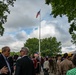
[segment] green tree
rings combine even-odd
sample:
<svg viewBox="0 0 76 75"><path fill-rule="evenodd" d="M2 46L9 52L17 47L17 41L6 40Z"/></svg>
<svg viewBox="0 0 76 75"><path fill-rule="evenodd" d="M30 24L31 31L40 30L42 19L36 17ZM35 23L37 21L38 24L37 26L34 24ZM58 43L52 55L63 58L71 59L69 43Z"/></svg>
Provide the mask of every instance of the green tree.
<svg viewBox="0 0 76 75"><path fill-rule="evenodd" d="M20 52L10 52L10 56L19 55L20 55Z"/></svg>
<svg viewBox="0 0 76 75"><path fill-rule="evenodd" d="M30 51L29 54L33 54L37 52L38 52L39 42L38 44L38 39L36 38L29 38L24 45L24 46L29 48Z"/></svg>
<svg viewBox="0 0 76 75"><path fill-rule="evenodd" d="M47 2L45 3L49 5L50 3L52 7L52 13L51 14L55 17L57 17L59 14L61 18L64 14L65 15L68 17L68 22L72 24L70 24L69 32L71 35L72 37L72 33L74 35L76 35L75 33L76 29L76 0L44 0Z"/></svg>
<svg viewBox="0 0 76 75"><path fill-rule="evenodd" d="M1 0L0 3L0 35L3 35L4 30L3 23L4 25L6 21L7 23L7 14L5 13L9 13L10 14L9 6L12 5L10 6L14 6L14 1L17 1L15 0Z"/></svg>
<svg viewBox="0 0 76 75"><path fill-rule="evenodd" d="M71 42L74 44L75 44L76 47L76 37L75 33L72 34L72 38Z"/></svg>
<svg viewBox="0 0 76 75"><path fill-rule="evenodd" d="M51 37L49 38L41 39L41 55L43 56L47 56L48 55L49 56L56 55L56 54L61 52L61 42L57 42L57 40L54 36L53 38ZM39 51L39 40L36 38L30 38L32 39L28 39L24 45L25 46L29 48L30 52L30 54L34 54L34 53Z"/></svg>
<svg viewBox="0 0 76 75"><path fill-rule="evenodd" d="M10 56L14 56L15 54L15 52L10 52Z"/></svg>
<svg viewBox="0 0 76 75"><path fill-rule="evenodd" d="M60 53L61 53L61 42L58 42L56 38L57 37L52 37L48 38L42 39L41 46L41 51L42 55L47 55L48 53L48 56L52 56L57 54Z"/></svg>

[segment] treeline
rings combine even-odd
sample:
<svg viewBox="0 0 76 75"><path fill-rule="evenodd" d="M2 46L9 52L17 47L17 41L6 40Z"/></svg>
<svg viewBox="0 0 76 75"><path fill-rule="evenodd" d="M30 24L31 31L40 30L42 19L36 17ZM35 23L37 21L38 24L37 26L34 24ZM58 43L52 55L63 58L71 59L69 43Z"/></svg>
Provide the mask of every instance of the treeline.
<svg viewBox="0 0 76 75"><path fill-rule="evenodd" d="M40 45L41 56L54 56L58 54L59 53L61 53L61 42L58 42L56 38L57 37L48 37L50 38L45 38L40 40L41 46ZM27 40L26 41L24 44L24 47L28 47L29 49L29 55L32 55L30 54L34 55L34 53L38 53L39 51L39 39L35 38L30 38ZM19 52L11 52L11 55L19 55Z"/></svg>
<svg viewBox="0 0 76 75"><path fill-rule="evenodd" d="M61 53L61 42L58 42L56 38L57 37L48 37L50 38L45 38L40 40L40 46L41 44L40 48L41 54L43 56L53 56L59 54L57 53ZM30 51L29 50L29 55L32 54L37 53L35 52L39 52L39 39L35 38L29 38L24 44L24 46L28 47Z"/></svg>

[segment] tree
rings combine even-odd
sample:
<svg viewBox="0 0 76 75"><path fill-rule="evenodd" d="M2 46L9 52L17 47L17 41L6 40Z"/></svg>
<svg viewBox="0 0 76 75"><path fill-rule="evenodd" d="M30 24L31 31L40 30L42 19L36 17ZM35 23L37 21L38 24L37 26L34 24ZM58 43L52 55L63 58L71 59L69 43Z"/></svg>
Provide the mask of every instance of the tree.
<svg viewBox="0 0 76 75"><path fill-rule="evenodd" d="M60 53L61 53L61 42L58 42L56 38L57 37L52 37L48 38L42 39L41 46L41 51L42 55L45 55L45 57L48 53L48 56L52 56L57 54Z"/></svg>
<svg viewBox="0 0 76 75"><path fill-rule="evenodd" d="M76 37L75 33L72 34L72 38L71 42L74 44L75 44L76 47Z"/></svg>
<svg viewBox="0 0 76 75"><path fill-rule="evenodd" d="M10 6L14 6L14 1L17 1L15 0L1 0L0 3L0 35L3 35L4 30L3 23L4 25L6 21L7 23L7 14L5 13L9 13L10 14L9 6L12 5Z"/></svg>
<svg viewBox="0 0 76 75"><path fill-rule="evenodd" d="M51 15L52 13L54 17L57 17L59 14L61 18L64 14L65 15L68 17L68 22L72 24L70 24L69 32L71 35L72 37L72 33L74 35L76 35L75 33L76 29L76 0L44 0L47 2L45 3L49 5L50 3L52 7L52 11Z"/></svg>
<svg viewBox="0 0 76 75"><path fill-rule="evenodd" d="M29 54L33 54L37 52L38 52L38 45L39 47L38 39L36 38L29 38L24 45L24 46L29 48L30 52L29 50Z"/></svg>
<svg viewBox="0 0 76 75"><path fill-rule="evenodd" d="M48 55L49 56L56 55L56 54L61 52L61 42L57 42L56 38L54 36L53 38L51 37L49 38L41 39L41 55L43 56L47 56ZM39 51L39 40L36 38L30 38L32 39L28 39L26 42L25 44L24 42L24 46L28 47L30 51L29 55L30 54L33 54Z"/></svg>

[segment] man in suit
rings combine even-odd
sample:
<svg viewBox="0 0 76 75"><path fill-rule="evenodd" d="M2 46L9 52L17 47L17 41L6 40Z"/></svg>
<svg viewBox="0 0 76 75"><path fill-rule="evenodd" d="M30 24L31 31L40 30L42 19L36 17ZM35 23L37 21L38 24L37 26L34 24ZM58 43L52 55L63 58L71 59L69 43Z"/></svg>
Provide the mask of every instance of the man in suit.
<svg viewBox="0 0 76 75"><path fill-rule="evenodd" d="M21 58L17 60L16 65L15 75L35 75L35 71L33 61L27 56L28 54L28 48L26 47L22 47L20 52L22 53L22 57Z"/></svg>
<svg viewBox="0 0 76 75"><path fill-rule="evenodd" d="M11 71L11 75L14 71L14 63L13 58L14 57L10 56L8 58L9 65L10 63Z"/></svg>
<svg viewBox="0 0 76 75"><path fill-rule="evenodd" d="M0 55L0 75L11 75L11 70L10 65L7 59L7 58L10 54L10 48L7 46L6 46L2 48L2 53Z"/></svg>

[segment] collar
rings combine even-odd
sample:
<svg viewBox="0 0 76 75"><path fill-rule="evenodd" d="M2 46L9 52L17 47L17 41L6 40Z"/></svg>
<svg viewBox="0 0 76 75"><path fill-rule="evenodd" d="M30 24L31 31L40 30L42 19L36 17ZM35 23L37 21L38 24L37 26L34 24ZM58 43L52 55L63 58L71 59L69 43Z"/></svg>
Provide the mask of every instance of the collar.
<svg viewBox="0 0 76 75"><path fill-rule="evenodd" d="M26 56L28 55L23 55L22 58Z"/></svg>
<svg viewBox="0 0 76 75"><path fill-rule="evenodd" d="M4 57L5 61L7 57L4 56L4 54L1 55Z"/></svg>

